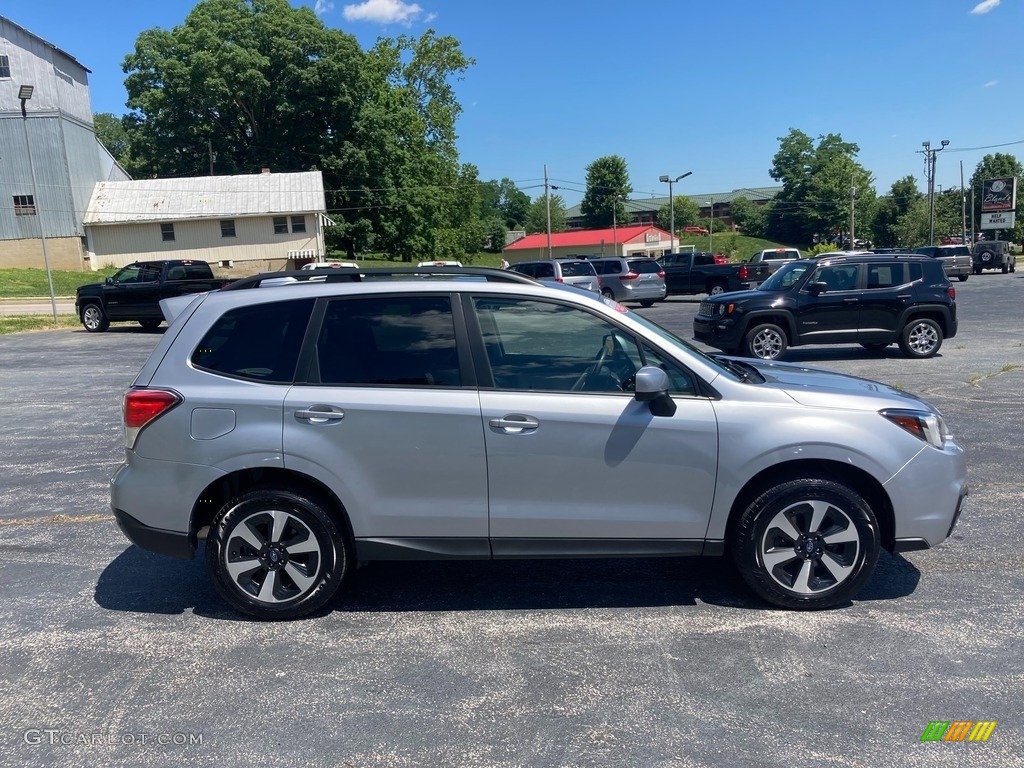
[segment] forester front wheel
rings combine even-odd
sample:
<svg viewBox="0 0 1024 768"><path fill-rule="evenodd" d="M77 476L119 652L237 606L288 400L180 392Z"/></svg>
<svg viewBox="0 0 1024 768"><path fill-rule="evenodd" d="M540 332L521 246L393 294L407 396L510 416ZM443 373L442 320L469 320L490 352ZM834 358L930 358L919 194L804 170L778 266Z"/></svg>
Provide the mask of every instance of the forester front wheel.
<svg viewBox="0 0 1024 768"><path fill-rule="evenodd" d="M336 592L348 568L350 559L343 533L320 502L289 490L262 489L249 492L228 502L215 517L207 539L206 560L215 588L231 606L244 613L263 619L291 619L308 614L323 606Z"/></svg>
<svg viewBox="0 0 1024 768"><path fill-rule="evenodd" d="M856 491L842 483L820 478L808 477L783 482L761 493L743 512L732 541L732 554L742 576L755 593L770 603L790 609L821 609L849 601L871 577L879 554L878 524L868 504Z"/></svg>

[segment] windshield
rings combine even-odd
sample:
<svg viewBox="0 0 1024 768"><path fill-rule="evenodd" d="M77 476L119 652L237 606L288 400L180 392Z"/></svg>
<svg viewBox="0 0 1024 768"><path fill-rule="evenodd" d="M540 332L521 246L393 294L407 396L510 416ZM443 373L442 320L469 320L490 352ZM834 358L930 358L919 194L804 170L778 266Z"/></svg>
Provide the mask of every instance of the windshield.
<svg viewBox="0 0 1024 768"><path fill-rule="evenodd" d="M816 266L816 262L805 260L794 260L786 263L758 286L756 290L777 292L787 290L791 288L802 280L806 272Z"/></svg>
<svg viewBox="0 0 1024 768"><path fill-rule="evenodd" d="M633 320L639 323L649 330L656 337L671 346L677 346L699 357L706 363L722 374L734 380L742 380L744 377L742 373L738 373L734 368L711 356L654 322L628 309L625 313ZM610 302L613 306L615 302Z"/></svg>

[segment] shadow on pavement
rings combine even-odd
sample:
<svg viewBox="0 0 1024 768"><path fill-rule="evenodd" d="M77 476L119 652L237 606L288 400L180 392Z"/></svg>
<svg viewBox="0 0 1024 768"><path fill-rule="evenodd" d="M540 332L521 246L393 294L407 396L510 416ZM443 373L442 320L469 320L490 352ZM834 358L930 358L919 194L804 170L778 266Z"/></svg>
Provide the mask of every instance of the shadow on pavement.
<svg viewBox="0 0 1024 768"><path fill-rule="evenodd" d="M350 574L335 600L313 616L336 612L466 611L657 607L694 605L701 602L722 607L752 610L772 609L750 593L728 558L693 558L543 560L438 562L434 561L374 562ZM94 593L97 605L113 611L175 615L190 611L211 618L234 621L249 620L228 607L216 593L206 573L202 545L194 561L178 560L150 553L133 546L114 559L101 574ZM896 599L915 592L921 573L905 558L882 551L873 579L861 592L856 602Z"/></svg>

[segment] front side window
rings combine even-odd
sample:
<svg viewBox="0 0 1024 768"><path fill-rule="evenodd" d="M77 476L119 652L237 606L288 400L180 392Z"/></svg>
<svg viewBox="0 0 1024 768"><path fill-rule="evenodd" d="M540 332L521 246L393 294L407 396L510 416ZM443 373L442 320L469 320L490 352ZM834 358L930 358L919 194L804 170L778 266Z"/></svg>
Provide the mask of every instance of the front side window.
<svg viewBox="0 0 1024 768"><path fill-rule="evenodd" d="M292 384L301 346L314 302L312 298L247 306L230 310L217 320L193 352L191 362L196 368L227 376L270 383Z"/></svg>
<svg viewBox="0 0 1024 768"><path fill-rule="evenodd" d="M404 296L343 299L333 300L327 308L318 339L316 357L320 383L337 386L365 386L370 385L455 387L463 385L458 357L451 303L447 296Z"/></svg>
<svg viewBox="0 0 1024 768"><path fill-rule="evenodd" d="M631 390L632 378L643 359L633 337L606 320L578 308L544 301L509 298L478 298L474 301L495 386L501 389L617 393Z"/></svg>
<svg viewBox="0 0 1024 768"><path fill-rule="evenodd" d="M166 222L160 225L162 241L168 242L169 241L175 241L174 223Z"/></svg>
<svg viewBox="0 0 1024 768"><path fill-rule="evenodd" d="M15 216L30 215L36 215L36 210L33 195L13 195Z"/></svg>
<svg viewBox="0 0 1024 768"><path fill-rule="evenodd" d="M221 238L232 238L236 236L235 224L235 220L220 220Z"/></svg>
<svg viewBox="0 0 1024 768"><path fill-rule="evenodd" d="M288 234L288 224L287 217L273 217L273 230L274 234Z"/></svg>
<svg viewBox="0 0 1024 768"><path fill-rule="evenodd" d="M291 216L292 232L295 233L306 233L306 224L304 216Z"/></svg>
<svg viewBox="0 0 1024 768"><path fill-rule="evenodd" d="M854 264L822 266L812 278L812 282L821 282L827 285L829 291L844 291L856 289L858 267Z"/></svg>

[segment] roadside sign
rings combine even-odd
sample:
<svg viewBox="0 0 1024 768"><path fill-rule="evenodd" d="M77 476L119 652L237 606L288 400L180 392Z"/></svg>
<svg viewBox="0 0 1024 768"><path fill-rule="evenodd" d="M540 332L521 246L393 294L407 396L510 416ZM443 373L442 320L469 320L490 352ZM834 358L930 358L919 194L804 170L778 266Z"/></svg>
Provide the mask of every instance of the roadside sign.
<svg viewBox="0 0 1024 768"><path fill-rule="evenodd" d="M1007 212L998 212L982 213L980 228L983 230L1006 229L1012 229L1015 225L1015 212L1009 211Z"/></svg>

